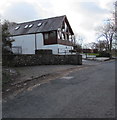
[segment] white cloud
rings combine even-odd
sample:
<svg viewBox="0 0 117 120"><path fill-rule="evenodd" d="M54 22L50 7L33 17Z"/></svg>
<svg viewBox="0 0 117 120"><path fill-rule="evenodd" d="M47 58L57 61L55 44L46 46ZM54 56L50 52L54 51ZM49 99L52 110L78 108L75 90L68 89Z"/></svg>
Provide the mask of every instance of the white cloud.
<svg viewBox="0 0 117 120"><path fill-rule="evenodd" d="M95 37L95 30L94 32L95 27L99 25L102 21L103 20L110 16L110 10L112 9L114 0L2 0L0 4L0 17L1 15L3 19L13 20L11 21L20 22L27 21L36 19L52 17L62 15L67 15L67 17L74 32L77 33L81 33L85 35L86 37L86 41L90 42L93 41L94 41Z"/></svg>

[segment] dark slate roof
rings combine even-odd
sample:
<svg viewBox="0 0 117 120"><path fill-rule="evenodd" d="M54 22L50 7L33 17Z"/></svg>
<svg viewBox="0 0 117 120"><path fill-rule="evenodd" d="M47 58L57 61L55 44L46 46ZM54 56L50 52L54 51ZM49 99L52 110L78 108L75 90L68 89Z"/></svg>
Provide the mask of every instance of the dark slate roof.
<svg viewBox="0 0 117 120"><path fill-rule="evenodd" d="M65 15L64 16L54 17L46 19L42 19L34 21L27 22L21 23L11 24L13 25L9 26L9 31L12 37L13 36L24 35L28 34L32 34L46 32L56 30L58 30L59 27L60 29L62 25L62 21L63 23L64 19L67 19ZM23 28L27 25L31 25L32 24L33 26L29 28L30 27L26 28ZM18 27L19 25L19 27L17 30L14 28ZM40 23L42 23L39 27L38 24ZM73 32L71 28L70 26L70 28L72 32L73 35Z"/></svg>

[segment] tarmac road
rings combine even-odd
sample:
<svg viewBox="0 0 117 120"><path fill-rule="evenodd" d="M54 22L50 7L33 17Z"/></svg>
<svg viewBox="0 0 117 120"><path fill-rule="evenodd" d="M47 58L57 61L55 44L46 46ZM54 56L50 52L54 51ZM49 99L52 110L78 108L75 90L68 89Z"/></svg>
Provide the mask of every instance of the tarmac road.
<svg viewBox="0 0 117 120"><path fill-rule="evenodd" d="M114 118L115 116L115 62L113 61L108 61L106 62L102 62L102 63L83 68L77 71L75 71L64 77L47 82L49 83L42 84L39 86L29 91L24 92L18 95L13 99L3 103L3 118Z"/></svg>

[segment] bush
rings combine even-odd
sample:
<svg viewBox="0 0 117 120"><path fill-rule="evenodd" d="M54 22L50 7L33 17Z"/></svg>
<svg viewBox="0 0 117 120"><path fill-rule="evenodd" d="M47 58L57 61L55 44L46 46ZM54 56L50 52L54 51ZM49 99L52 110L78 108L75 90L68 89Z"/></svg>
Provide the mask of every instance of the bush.
<svg viewBox="0 0 117 120"><path fill-rule="evenodd" d="M10 54L12 55L4 55L3 53L2 58L2 66L8 66L6 67L12 66L14 61L13 62L15 55Z"/></svg>
<svg viewBox="0 0 117 120"><path fill-rule="evenodd" d="M99 52L99 55L96 55L96 57L111 57L111 54L104 51L103 52Z"/></svg>
<svg viewBox="0 0 117 120"><path fill-rule="evenodd" d="M10 74L7 73L3 71L2 74L2 84L4 85L10 82L11 81L11 77Z"/></svg>

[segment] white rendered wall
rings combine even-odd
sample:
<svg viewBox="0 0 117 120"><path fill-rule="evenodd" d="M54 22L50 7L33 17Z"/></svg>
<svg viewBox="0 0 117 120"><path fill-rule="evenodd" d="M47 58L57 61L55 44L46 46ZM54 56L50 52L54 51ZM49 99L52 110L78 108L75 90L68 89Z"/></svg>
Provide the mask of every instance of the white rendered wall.
<svg viewBox="0 0 117 120"><path fill-rule="evenodd" d="M72 46L62 45L58 45L59 50L59 54L70 54L72 53L68 51L70 50L73 50L73 47Z"/></svg>
<svg viewBox="0 0 117 120"><path fill-rule="evenodd" d="M58 54L62 55L67 54L72 54L68 51L73 49L73 47L71 46L62 45L58 44L54 44L56 45L46 45L41 48L44 49L52 49L53 54Z"/></svg>
<svg viewBox="0 0 117 120"><path fill-rule="evenodd" d="M20 47L21 45L22 49L22 54L35 54L35 35L33 34L29 35L14 36L13 39L15 40L12 44L13 48L15 46L19 46ZM36 34L36 39L37 47L36 45L37 49L42 48L43 44L43 37L41 33L40 34ZM14 53L16 52L14 51L13 51Z"/></svg>
<svg viewBox="0 0 117 120"><path fill-rule="evenodd" d="M41 34L36 34L36 37L37 49L39 49L43 48L44 43L43 39L43 35L40 33Z"/></svg>
<svg viewBox="0 0 117 120"><path fill-rule="evenodd" d="M28 35L14 36L13 39L15 40L12 44L13 48L14 46L18 46L22 47L22 54L35 54L35 34L30 34L32 35ZM39 34L36 34L36 49L51 49L53 54L62 54L60 55L64 54L62 55L66 54L70 54L69 50L73 49L73 47L64 45L57 44L51 45L44 45L43 36L40 32ZM15 49L13 52L16 53Z"/></svg>
<svg viewBox="0 0 117 120"><path fill-rule="evenodd" d="M44 49L48 49L52 50L53 55L54 54L58 54L58 44L54 45L45 45L41 48Z"/></svg>

